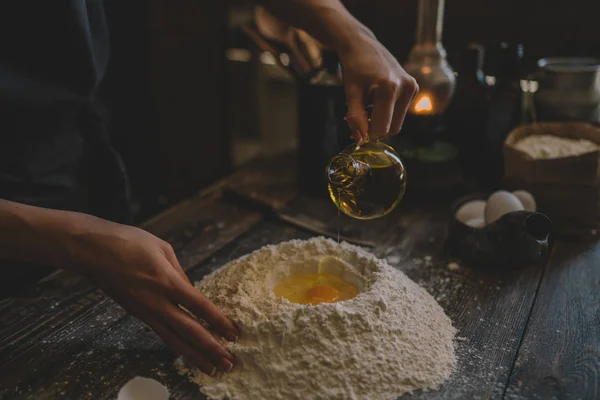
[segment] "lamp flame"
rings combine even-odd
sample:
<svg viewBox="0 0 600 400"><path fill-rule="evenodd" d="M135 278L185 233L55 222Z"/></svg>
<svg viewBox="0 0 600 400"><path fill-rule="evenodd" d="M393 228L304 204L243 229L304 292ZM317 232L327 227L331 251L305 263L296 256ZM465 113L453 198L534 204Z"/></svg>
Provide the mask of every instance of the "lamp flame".
<svg viewBox="0 0 600 400"><path fill-rule="evenodd" d="M433 109L432 102L430 98L426 95L423 95L416 103L414 107L414 111L418 113L427 113L432 111Z"/></svg>

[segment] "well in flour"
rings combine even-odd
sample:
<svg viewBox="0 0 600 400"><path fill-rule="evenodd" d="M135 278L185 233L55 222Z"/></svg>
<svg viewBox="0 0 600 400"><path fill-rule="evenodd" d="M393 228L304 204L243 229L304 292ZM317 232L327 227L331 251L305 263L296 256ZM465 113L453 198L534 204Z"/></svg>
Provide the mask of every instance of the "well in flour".
<svg viewBox="0 0 600 400"><path fill-rule="evenodd" d="M273 294L277 297L282 297L293 303L315 305L324 302L330 303L349 300L355 297L364 283L361 278L351 273L338 258L324 257L299 264L294 265L287 269L289 276L285 277L273 287Z"/></svg>
<svg viewBox="0 0 600 400"><path fill-rule="evenodd" d="M230 373L212 378L195 369L189 370L178 360L178 367L201 387L201 391L211 399L395 399L401 395L418 389L429 390L438 388L454 370L455 360L453 339L456 331L442 309L428 293L399 271L359 247L323 238L314 238L306 241L294 240L274 246L267 246L228 264L207 276L195 286L239 325L242 333L237 343L224 343L235 355L239 365ZM273 289L294 275L329 273L356 287L358 294L349 299L341 301L300 304L274 294Z"/></svg>

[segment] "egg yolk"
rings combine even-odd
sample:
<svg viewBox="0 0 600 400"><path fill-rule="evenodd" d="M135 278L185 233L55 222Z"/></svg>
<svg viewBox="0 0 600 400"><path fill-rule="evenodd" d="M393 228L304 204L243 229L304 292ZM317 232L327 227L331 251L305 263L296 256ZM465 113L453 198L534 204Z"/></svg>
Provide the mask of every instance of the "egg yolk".
<svg viewBox="0 0 600 400"><path fill-rule="evenodd" d="M340 296L340 292L332 286L326 285L318 285L320 286L315 286L307 290L305 297L306 301L314 305L323 302L336 302Z"/></svg>
<svg viewBox="0 0 600 400"><path fill-rule="evenodd" d="M302 304L310 304L314 305L325 302L330 303L347 300L355 297L358 293L357 287L335 275L326 273L318 273L316 274L301 274L293 275L276 285L273 290L275 296L285 298L293 303Z"/></svg>

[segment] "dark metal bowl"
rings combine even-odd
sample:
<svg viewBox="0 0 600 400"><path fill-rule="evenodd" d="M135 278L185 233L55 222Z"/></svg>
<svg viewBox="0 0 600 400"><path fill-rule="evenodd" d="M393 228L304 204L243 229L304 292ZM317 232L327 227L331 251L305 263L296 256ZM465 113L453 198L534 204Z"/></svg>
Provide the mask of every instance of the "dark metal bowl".
<svg viewBox="0 0 600 400"><path fill-rule="evenodd" d="M521 268L543 262L547 259L549 238L552 226L551 220L545 215L539 212L519 211L507 213L494 222L482 228L476 228L469 226L458 220L455 216L456 211L465 203L474 200L486 200L488 196L481 194L474 194L457 199L452 206L446 244L451 255L478 266L509 269Z"/></svg>

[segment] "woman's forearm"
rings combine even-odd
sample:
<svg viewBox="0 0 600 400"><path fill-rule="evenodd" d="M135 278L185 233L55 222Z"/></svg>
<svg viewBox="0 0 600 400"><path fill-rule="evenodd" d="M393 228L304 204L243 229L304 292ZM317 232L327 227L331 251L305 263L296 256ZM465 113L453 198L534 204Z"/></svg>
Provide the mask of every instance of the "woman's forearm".
<svg viewBox="0 0 600 400"><path fill-rule="evenodd" d="M345 51L350 44L364 35L374 37L373 33L352 16L339 0L254 0L258 4L262 5L280 19L296 27L306 31L327 46L341 52Z"/></svg>
<svg viewBox="0 0 600 400"><path fill-rule="evenodd" d="M26 205L6 200L0 199L0 258L9 260L20 261L62 268L67 267L68 252L65 243L65 238L73 225L73 219L70 212L53 210Z"/></svg>

